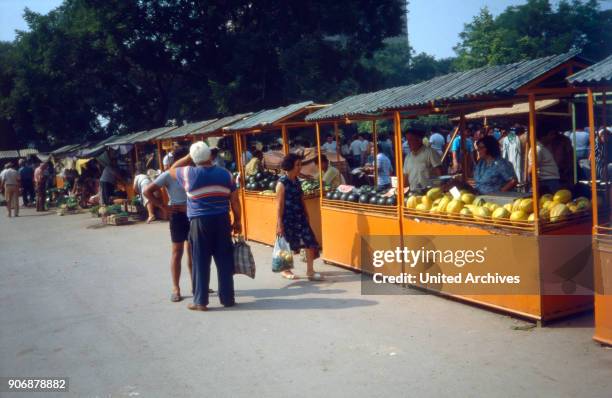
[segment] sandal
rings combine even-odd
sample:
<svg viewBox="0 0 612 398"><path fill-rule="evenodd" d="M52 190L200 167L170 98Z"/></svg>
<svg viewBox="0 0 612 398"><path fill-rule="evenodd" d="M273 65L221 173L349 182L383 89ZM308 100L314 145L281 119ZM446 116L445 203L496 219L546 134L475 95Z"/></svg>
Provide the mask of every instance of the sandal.
<svg viewBox="0 0 612 398"><path fill-rule="evenodd" d="M186 307L190 310L197 311L208 311L208 310L207 306L203 305L195 304L191 303Z"/></svg>
<svg viewBox="0 0 612 398"><path fill-rule="evenodd" d="M171 296L170 301L173 302L180 302L182 299L181 295L178 293L172 293Z"/></svg>
<svg viewBox="0 0 612 398"><path fill-rule="evenodd" d="M319 273L318 272L314 272L314 273L308 276L308 280L311 281L324 281L324 280L323 276Z"/></svg>
<svg viewBox="0 0 612 398"><path fill-rule="evenodd" d="M299 277L291 272L292 273L284 271L282 273L281 271L281 276L286 279L291 280L295 280L299 279Z"/></svg>
<svg viewBox="0 0 612 398"><path fill-rule="evenodd" d="M154 221L156 221L156 217L154 216L147 218L146 223L149 224Z"/></svg>

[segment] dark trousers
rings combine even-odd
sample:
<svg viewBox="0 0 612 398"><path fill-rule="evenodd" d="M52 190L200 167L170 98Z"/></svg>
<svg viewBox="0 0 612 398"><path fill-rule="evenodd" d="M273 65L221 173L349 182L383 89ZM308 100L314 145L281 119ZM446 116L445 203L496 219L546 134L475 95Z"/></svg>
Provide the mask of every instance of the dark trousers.
<svg viewBox="0 0 612 398"><path fill-rule="evenodd" d="M111 195L114 193L114 184L100 181L100 204L103 205L111 205L110 200Z"/></svg>
<svg viewBox="0 0 612 398"><path fill-rule="evenodd" d="M192 261L194 304L203 305L208 305L208 294L210 275L211 258L213 257L217 268L218 280L218 294L222 305L231 306L235 303L233 277L234 271L233 248L231 236L231 227L229 214L212 215L193 218L190 223L190 234L189 238L192 248Z"/></svg>
<svg viewBox="0 0 612 398"><path fill-rule="evenodd" d="M40 183L36 190L36 210L39 211L45 211L46 199L46 192L45 185Z"/></svg>
<svg viewBox="0 0 612 398"><path fill-rule="evenodd" d="M33 202L34 202L35 198L35 194L33 182L32 180L23 180L21 181L22 193L22 198L24 206Z"/></svg>

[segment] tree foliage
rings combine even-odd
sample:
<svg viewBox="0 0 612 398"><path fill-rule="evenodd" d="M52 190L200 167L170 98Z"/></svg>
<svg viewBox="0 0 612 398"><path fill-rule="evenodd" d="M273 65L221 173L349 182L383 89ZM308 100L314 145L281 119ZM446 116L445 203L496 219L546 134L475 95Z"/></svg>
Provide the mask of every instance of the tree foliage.
<svg viewBox="0 0 612 398"><path fill-rule="evenodd" d="M370 87L368 68L361 60L370 58L382 46L385 38L398 35L401 31L402 0L368 1L364 0L310 1L232 0L214 1L169 0L64 0L61 6L44 16L25 10L29 31L19 33L15 41L0 45L0 126L3 139L17 145L33 142L64 143L102 133L139 130L164 125L168 119L191 120L275 106L306 99L331 101Z"/></svg>
<svg viewBox="0 0 612 398"><path fill-rule="evenodd" d="M460 71L482 66L509 63L566 52L573 49L581 49L584 56L597 61L612 53L612 10L602 10L598 0L560 0L555 9L549 0L527 0L526 4L509 7L496 18L485 7L467 24L460 36L460 42L455 48L457 56L453 66Z"/></svg>

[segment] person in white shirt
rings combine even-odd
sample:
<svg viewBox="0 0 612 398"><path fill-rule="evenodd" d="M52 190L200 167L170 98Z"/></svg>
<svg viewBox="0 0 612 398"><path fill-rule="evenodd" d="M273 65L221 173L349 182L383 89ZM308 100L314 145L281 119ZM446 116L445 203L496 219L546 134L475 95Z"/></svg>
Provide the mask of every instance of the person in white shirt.
<svg viewBox="0 0 612 398"><path fill-rule="evenodd" d="M174 158L174 152L179 148L179 144L175 142L172 145L172 150L166 154L162 160L163 169L166 170L171 166L175 159Z"/></svg>
<svg viewBox="0 0 612 398"><path fill-rule="evenodd" d="M8 218L12 217L12 210L14 209L15 218L19 216L19 200L20 178L19 172L13 167L13 163L9 161L5 166L4 170L0 174L0 191L5 195L6 205L8 213Z"/></svg>
<svg viewBox="0 0 612 398"><path fill-rule="evenodd" d="M327 135L326 141L322 146L323 151L327 153L336 153L337 145L336 141L334 139L331 135Z"/></svg>
<svg viewBox="0 0 612 398"><path fill-rule="evenodd" d="M430 137L429 138L430 147L434 149L440 156L442 156L445 145L446 144L444 136L438 132L432 132Z"/></svg>
<svg viewBox="0 0 612 398"><path fill-rule="evenodd" d="M357 136L353 136L353 139L349 147L351 157L350 160L351 167L354 168L361 166L362 144L360 140Z"/></svg>
<svg viewBox="0 0 612 398"><path fill-rule="evenodd" d="M540 187L540 192L543 194L549 193L553 194L561 188L559 170L553 155L545 146L548 132L545 128L539 128L536 132L537 141L536 146L538 183ZM531 150L530 148L528 155L530 171L532 166L531 155Z"/></svg>
<svg viewBox="0 0 612 398"><path fill-rule="evenodd" d="M425 132L417 129L410 129L406 134L409 150L404 160L403 172L404 176L404 180L410 188L411 192L416 192L427 187L431 178L442 174L441 160L436 150L428 146L424 145L423 140L425 136Z"/></svg>
<svg viewBox="0 0 612 398"><path fill-rule="evenodd" d="M359 139L361 146L361 154L360 165L364 165L366 163L366 159L371 149L369 140L367 139L365 134L361 134L359 135Z"/></svg>

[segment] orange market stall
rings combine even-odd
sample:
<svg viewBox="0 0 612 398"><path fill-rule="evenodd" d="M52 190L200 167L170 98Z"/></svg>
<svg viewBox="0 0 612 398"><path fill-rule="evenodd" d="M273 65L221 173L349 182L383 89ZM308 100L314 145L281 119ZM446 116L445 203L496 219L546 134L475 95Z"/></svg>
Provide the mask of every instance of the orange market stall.
<svg viewBox="0 0 612 398"><path fill-rule="evenodd" d="M612 55L605 59L571 76L567 80L576 87L587 87L587 93L589 128L591 148L596 148L595 155L590 157L593 205L593 236L595 291L595 330L593 339L603 344L612 345L612 233L611 212L612 206L610 192L610 168L612 151L609 147L611 137L609 128L610 122L606 99L607 92L612 91ZM593 97L596 93L600 94L601 101L600 105L601 113L596 114L595 109L596 103Z"/></svg>
<svg viewBox="0 0 612 398"><path fill-rule="evenodd" d="M592 292L585 281L591 274L590 258L584 256L590 249L590 214L585 209L588 199L580 197L581 204L571 203L578 211L570 211L565 203L576 200L563 193L558 196L559 203L540 195L537 170L534 166L529 174L532 180L530 192L507 195L493 195L481 197L473 213L461 212L465 204L461 199L463 188L469 188L471 182L464 173L456 184L446 183L446 188L457 185L458 189L451 194L444 187L413 194L404 191L403 177L398 180L398 213L386 220L360 204L350 204L322 199L323 244L332 247L323 254L327 261L372 273L378 271L373 265L372 246L392 248L398 239L392 240L392 235L399 235L401 246L437 250L445 246L477 245L487 241L497 255L489 253L489 265L502 273L512 267L531 284L498 291L489 287L479 290L454 288L451 283L421 281L405 283L443 295L543 322L592 308ZM437 77L426 82L347 98L309 116L307 120L318 122L393 118L397 170L403 170L403 157L401 153L401 121L422 115L443 114L460 117L459 132L465 129L465 114L489 108L508 106L529 100L529 137L531 149L536 145L535 101L541 99L571 97L577 90L567 86L564 77L587 66L586 61L573 52L514 64L489 67ZM428 276L434 271L455 276L460 267L454 263L447 264L439 259L416 266L404 257L382 271L394 275L400 267L402 274L412 272ZM540 215L540 208L554 204L561 206L550 216ZM504 212L504 217L491 218L491 213L499 207ZM519 210L524 202L523 212L510 219L515 210ZM537 164L536 151L531 151L532 164ZM348 239L341 241L335 238L341 231ZM487 201L491 209L479 210ZM572 293L559 290L563 282L568 282L562 286ZM448 205L453 199L454 203L447 212Z"/></svg>
<svg viewBox="0 0 612 398"><path fill-rule="evenodd" d="M225 128L225 132L235 134L238 151L242 155L237 158L241 177L240 182L241 198L243 205L245 235L248 239L271 245L275 241L276 222L277 218L274 187L279 175L280 158L291 150L304 150L304 148L290 148L289 134L298 129L313 128L314 124L305 122L304 117L322 107L310 101L300 103L274 109L257 112L248 117ZM313 231L320 241L321 236L319 198L318 187L305 194L305 204ZM261 151L264 158L263 164L268 170L249 177L245 177L245 167L250 154L249 142L257 150Z"/></svg>

